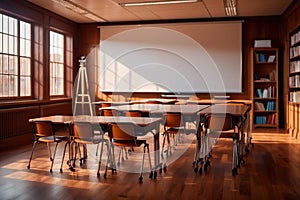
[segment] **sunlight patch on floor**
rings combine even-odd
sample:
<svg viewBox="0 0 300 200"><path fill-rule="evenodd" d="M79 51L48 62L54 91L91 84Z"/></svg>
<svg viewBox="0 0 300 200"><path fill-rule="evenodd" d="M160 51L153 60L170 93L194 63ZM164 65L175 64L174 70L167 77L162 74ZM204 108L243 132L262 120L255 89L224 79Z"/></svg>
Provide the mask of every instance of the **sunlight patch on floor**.
<svg viewBox="0 0 300 200"><path fill-rule="evenodd" d="M82 185L84 185L84 188L87 188L95 186L100 187L107 187L111 184L100 183L102 184L99 186L98 182L85 181L76 179L77 180L74 180L66 179L62 177L53 177L50 175L43 175L39 173L28 172L22 171L17 171L4 176L4 178L21 180L24 181L38 182L40 183L52 185L59 185L63 187L66 187L82 189Z"/></svg>

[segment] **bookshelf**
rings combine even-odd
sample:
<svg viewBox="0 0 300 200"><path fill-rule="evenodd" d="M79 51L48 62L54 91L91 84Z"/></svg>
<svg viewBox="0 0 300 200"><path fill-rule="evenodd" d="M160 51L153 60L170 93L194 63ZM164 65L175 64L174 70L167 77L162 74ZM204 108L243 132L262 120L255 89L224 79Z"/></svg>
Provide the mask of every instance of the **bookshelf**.
<svg viewBox="0 0 300 200"><path fill-rule="evenodd" d="M270 128L279 128L278 119L278 56L278 48L251 48L251 56L250 60L251 64L252 86L251 94L252 98L253 106L252 112L253 128L263 127Z"/></svg>
<svg viewBox="0 0 300 200"><path fill-rule="evenodd" d="M289 56L289 101L291 102L300 103L300 27L297 28L297 29L290 34L290 46L289 51L290 49Z"/></svg>
<svg viewBox="0 0 300 200"><path fill-rule="evenodd" d="M290 133L297 138L300 127L299 126L300 116L299 118L300 106L300 26L299 26L289 34L290 41L289 42L289 93L288 114L288 128Z"/></svg>

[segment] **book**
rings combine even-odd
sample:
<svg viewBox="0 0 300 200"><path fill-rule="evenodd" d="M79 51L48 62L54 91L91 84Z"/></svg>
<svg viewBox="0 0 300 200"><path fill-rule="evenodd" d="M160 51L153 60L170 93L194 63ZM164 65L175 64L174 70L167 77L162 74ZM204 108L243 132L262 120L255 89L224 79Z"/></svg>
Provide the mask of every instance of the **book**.
<svg viewBox="0 0 300 200"><path fill-rule="evenodd" d="M259 111L265 111L266 110L264 104L260 102L255 102L255 109Z"/></svg>
<svg viewBox="0 0 300 200"><path fill-rule="evenodd" d="M262 62L266 62L264 54L260 53L259 56L259 61Z"/></svg>
<svg viewBox="0 0 300 200"><path fill-rule="evenodd" d="M255 40L254 43L254 47L271 47L271 40Z"/></svg>
<svg viewBox="0 0 300 200"><path fill-rule="evenodd" d="M261 98L263 97L262 92L260 88L257 89L258 97Z"/></svg>
<svg viewBox="0 0 300 200"><path fill-rule="evenodd" d="M275 62L275 55L270 55L268 58L267 62Z"/></svg>
<svg viewBox="0 0 300 200"><path fill-rule="evenodd" d="M268 98L268 89L264 89L263 91L262 98Z"/></svg>

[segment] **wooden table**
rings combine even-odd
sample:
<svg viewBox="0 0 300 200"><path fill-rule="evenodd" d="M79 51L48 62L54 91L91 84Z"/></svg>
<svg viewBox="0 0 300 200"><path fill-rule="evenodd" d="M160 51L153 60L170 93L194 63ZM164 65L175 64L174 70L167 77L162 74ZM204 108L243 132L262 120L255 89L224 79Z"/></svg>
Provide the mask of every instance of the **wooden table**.
<svg viewBox="0 0 300 200"><path fill-rule="evenodd" d="M161 98L149 98L145 99L135 100L129 101L134 104L135 103L147 103L156 102L162 104L174 104L179 100L175 99L169 99L165 98L167 99Z"/></svg>
<svg viewBox="0 0 300 200"><path fill-rule="evenodd" d="M236 103L243 103L249 105L247 104L252 104L252 101L250 100L241 100L225 99L189 99L191 100L186 100L186 103L191 104L219 104Z"/></svg>
<svg viewBox="0 0 300 200"><path fill-rule="evenodd" d="M233 159L233 165L232 170L233 174L237 174L237 169L244 160L243 161L244 142L245 138L244 129L245 124L247 121L248 114L251 108L247 105L240 104L236 104L232 103L234 104L216 104L211 106L204 109L199 112L200 117L209 114L213 113L218 114L224 114L224 117L227 113L228 114L232 115L234 125L238 128L238 132L234 138L234 148L238 148L236 150L236 154L234 154ZM201 122L205 123L205 120ZM204 117L201 119L205 119Z"/></svg>
<svg viewBox="0 0 300 200"><path fill-rule="evenodd" d="M197 126L199 117L198 116L198 112L204 109L209 107L211 105L193 105L183 104L177 105L155 104L136 104L132 105L127 105L117 106L107 107L110 109L115 109L120 112L126 112L132 110L137 110L146 114L143 115L159 117L163 118L164 113L182 113L183 123L185 127L187 122L191 122L195 124L195 134L197 137ZM197 158L197 150L198 152L197 148L195 151L195 155L194 160L198 159ZM200 142L198 141L197 145Z"/></svg>
<svg viewBox="0 0 300 200"><path fill-rule="evenodd" d="M112 123L123 124L127 124L134 125L135 131L137 137L145 135L150 132L153 134L154 142L154 158L155 170L162 168L162 164L160 161L160 156L159 127L162 118L138 117L113 116L70 116L54 115L56 116L51 116L41 117L28 120L31 122L41 120L46 120L51 121L55 124L59 124L59 125L63 124L68 125L74 122L87 122L104 125Z"/></svg>
<svg viewBox="0 0 300 200"><path fill-rule="evenodd" d="M182 104L178 105L158 104L134 104L132 105L126 105L114 106L103 108L104 109L114 109L121 112L125 112L134 110L135 111L139 111L145 113L147 113L149 116L153 114L153 115L158 114L163 114L169 112L179 112L183 114L184 115L194 115L205 108L209 107L211 105L184 105L186 104L180 105Z"/></svg>

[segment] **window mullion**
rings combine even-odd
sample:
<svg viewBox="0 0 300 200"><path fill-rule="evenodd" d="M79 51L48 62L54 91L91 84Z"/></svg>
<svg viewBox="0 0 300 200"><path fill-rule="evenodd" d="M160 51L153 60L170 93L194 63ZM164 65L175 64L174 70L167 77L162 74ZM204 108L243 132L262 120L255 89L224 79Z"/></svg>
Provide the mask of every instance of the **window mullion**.
<svg viewBox="0 0 300 200"><path fill-rule="evenodd" d="M17 63L18 69L18 73L17 71L18 77L18 97L21 97L21 84L20 71L21 73L20 66L20 20L18 20L17 31L17 37L18 35L17 44L18 42L17 47L17 54L18 54L17 59L18 65Z"/></svg>

